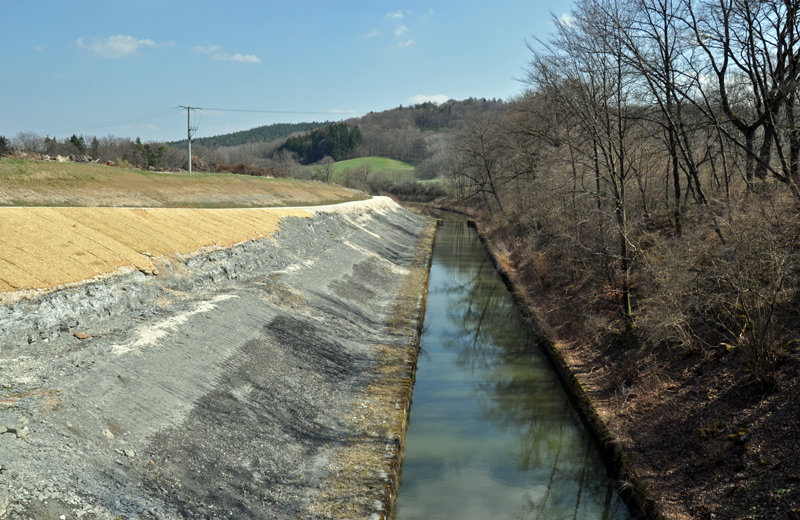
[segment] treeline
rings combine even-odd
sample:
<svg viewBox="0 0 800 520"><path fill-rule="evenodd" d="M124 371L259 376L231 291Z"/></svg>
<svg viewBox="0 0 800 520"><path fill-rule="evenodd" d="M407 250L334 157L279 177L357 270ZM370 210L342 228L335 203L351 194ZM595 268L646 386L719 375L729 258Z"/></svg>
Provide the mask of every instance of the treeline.
<svg viewBox="0 0 800 520"><path fill-rule="evenodd" d="M286 138L295 133L316 129L331 124L327 122L278 123L257 127L249 130L208 137L193 139L193 145L198 144L210 148L231 147L253 143L266 143ZM187 144L186 140L169 143L171 145L180 148L186 148Z"/></svg>
<svg viewBox="0 0 800 520"><path fill-rule="evenodd" d="M295 155L302 164L310 164L318 162L327 156L332 158L336 161L352 158L355 150L361 143L363 139L361 131L357 125L352 127L345 122L328 124L321 128L312 130L300 135L289 137L277 151L287 151Z"/></svg>
<svg viewBox="0 0 800 520"><path fill-rule="evenodd" d="M234 133L206 138L193 139L193 155L204 161L230 165L241 163L260 168L274 168L289 171L317 162L326 156L342 159L372 156L382 156L414 164L423 180L439 177L447 166L449 141L463 126L466 119L482 113L503 113L510 104L498 99L469 98L461 101L451 100L439 105L429 102L377 112L339 123L319 122L268 125ZM48 153L52 155L84 154L103 162L122 160L133 165L153 165L149 160L143 160L142 151L130 138L75 136L63 140L48 136L44 138L33 132L20 132L15 138L6 140L8 148L24 149L32 153ZM185 140L172 142L147 142L141 144L152 147L152 152L144 151L144 155L161 154L156 160L159 169L186 169L185 149L187 144ZM161 146L166 146L166 151L158 152Z"/></svg>
<svg viewBox="0 0 800 520"><path fill-rule="evenodd" d="M570 16L554 19L556 29L550 38L532 42L525 78L529 89L502 112L489 110L463 118L460 131L447 143L444 163L454 194L483 207L514 240L515 258L531 278L546 286L563 282L565 307L575 301L574 314L624 332L626 340L642 345L679 345L700 351L724 343L738 349L750 376L763 382L772 378L785 344L798 336L797 290L800 274L797 250L800 229L798 177L800 140L797 124L800 47L798 3L773 0L742 2L634 0L579 0ZM613 320L606 313L610 304L615 311Z"/></svg>
<svg viewBox="0 0 800 520"><path fill-rule="evenodd" d="M439 105L432 103L425 103L379 112L370 113L357 120L364 138L363 143L357 152L357 156L381 156L414 164L423 178L431 179L437 177L445 167L445 155L447 143L453 135L461 129L465 120L479 113L502 113L507 105L503 100L470 98L462 101L451 100Z"/></svg>
<svg viewBox="0 0 800 520"><path fill-rule="evenodd" d="M424 179L437 178L445 168L447 143L451 136L460 130L464 120L471 115L487 112L501 113L509 106L503 100L470 98L462 101L451 100L440 105L428 102L369 114L338 123L308 123L317 127L304 132L270 141L258 141L258 137L250 131L236 133L244 144L219 146L201 139L193 140L193 150L204 157L228 164L242 162L290 170L319 161L326 156L344 158L382 156L414 164ZM354 135L344 135L342 124L352 129L357 126L361 136L360 140ZM325 132L340 132L331 139ZM322 130L325 126L334 126L337 130ZM332 141L337 144L329 146Z"/></svg>
<svg viewBox="0 0 800 520"><path fill-rule="evenodd" d="M5 143L5 151L0 150L0 154L9 153L23 153L46 155L51 157L62 156L87 156L94 161L104 163L113 163L128 167L161 169L175 171L179 169L186 169L188 160L187 154L162 142L142 142L140 138L135 139L115 137L111 135L103 137L76 135L61 140L48 136L42 137L34 132L27 131L19 133L10 140L0 136L0 143Z"/></svg>

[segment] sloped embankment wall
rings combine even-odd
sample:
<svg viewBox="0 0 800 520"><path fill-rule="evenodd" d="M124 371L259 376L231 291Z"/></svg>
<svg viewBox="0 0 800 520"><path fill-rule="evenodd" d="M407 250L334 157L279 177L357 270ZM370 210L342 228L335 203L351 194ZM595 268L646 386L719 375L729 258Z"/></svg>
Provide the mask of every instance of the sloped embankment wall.
<svg viewBox="0 0 800 520"><path fill-rule="evenodd" d="M273 218L254 210L231 210L225 217L187 213L170 222L167 210L133 210L125 227L120 213L98 213L97 220L114 218L111 253L122 257L122 245L147 260L138 266L132 259L88 282L61 280L62 288L20 299L21 290L5 290L6 303L0 306L0 518L164 518L209 517L320 518L334 516L344 503L360 515L387 515L395 468L384 460L360 459L359 474L342 476L341 465L359 455L345 449L360 445L396 446L396 404L367 391L386 370L386 359L396 359L398 388L407 393L408 353L416 340L417 322L397 320L399 306L421 306L425 281L424 271L433 238L428 221L382 198L366 202L299 210ZM251 237L226 245L209 230L193 232L208 241L192 252L170 247L170 239L184 244L196 223L229 231L222 217L238 230L246 227ZM83 239L67 241L83 251L104 240L92 216L68 216L38 216L68 230L63 219L72 218ZM56 283L35 271L46 266L20 263L34 280ZM151 243L144 247L129 228L144 225ZM371 491L365 496L341 496L356 483ZM76 260L59 274L88 262L75 251L62 255ZM0 264L0 279L12 279L6 264ZM19 237L0 236L8 244L22 244ZM36 257L49 258L39 243ZM15 255L29 254L24 244Z"/></svg>

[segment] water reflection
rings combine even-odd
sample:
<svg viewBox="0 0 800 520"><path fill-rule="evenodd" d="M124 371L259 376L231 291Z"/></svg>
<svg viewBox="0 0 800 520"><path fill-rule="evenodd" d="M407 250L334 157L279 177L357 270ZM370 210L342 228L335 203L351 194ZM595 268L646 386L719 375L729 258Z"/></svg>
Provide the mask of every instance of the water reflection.
<svg viewBox="0 0 800 520"><path fill-rule="evenodd" d="M476 519L496 518L557 519L625 519L630 518L604 472L601 461L552 371L540 354L535 340L520 324L514 305L473 232L461 220L447 220L437 237L425 321L427 331L421 343L427 355L421 358L415 388L396 518L400 520L445 518Z"/></svg>

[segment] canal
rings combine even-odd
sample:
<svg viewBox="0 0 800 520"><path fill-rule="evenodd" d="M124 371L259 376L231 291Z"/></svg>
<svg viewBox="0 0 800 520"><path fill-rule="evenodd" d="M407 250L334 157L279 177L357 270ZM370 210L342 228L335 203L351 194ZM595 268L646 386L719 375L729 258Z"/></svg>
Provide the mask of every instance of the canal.
<svg viewBox="0 0 800 520"><path fill-rule="evenodd" d="M432 519L601 519L628 520L630 516L607 475L598 453L551 367L542 355L535 337L527 333L508 293L477 236L463 219L447 218L436 237L422 341L396 511L395 520Z"/></svg>

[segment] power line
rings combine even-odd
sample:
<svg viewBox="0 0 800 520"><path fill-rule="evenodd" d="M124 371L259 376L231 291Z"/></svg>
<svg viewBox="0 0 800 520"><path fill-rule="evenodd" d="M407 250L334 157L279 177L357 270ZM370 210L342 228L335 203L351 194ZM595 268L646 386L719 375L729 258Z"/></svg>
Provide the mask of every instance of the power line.
<svg viewBox="0 0 800 520"><path fill-rule="evenodd" d="M174 115L176 109L181 109L187 107L176 107L176 108L164 109L139 115L80 126L59 129L54 132L54 135L66 132L83 132L105 128L130 124ZM212 110L222 112L256 113L275 114L310 115L345 116L356 116L362 114L357 112L306 111L267 110L253 109L221 108L190 107L201 111L201 118L203 110Z"/></svg>
<svg viewBox="0 0 800 520"><path fill-rule="evenodd" d="M57 134L63 132L75 131L79 132L117 126L170 116L175 114L175 108L165 109L157 111L130 117L87 125L56 130L54 133Z"/></svg>
<svg viewBox="0 0 800 520"><path fill-rule="evenodd" d="M356 112L349 112L345 113L341 112L321 111L292 111L270 110L241 109L223 108L213 108L203 107L202 110L213 110L227 112L241 112L258 113L281 114L291 114L314 115L356 115L361 114Z"/></svg>

